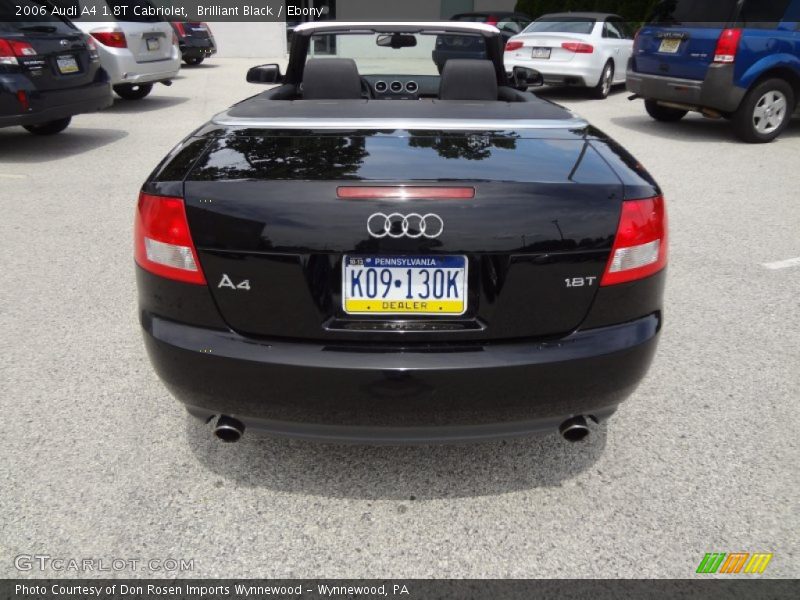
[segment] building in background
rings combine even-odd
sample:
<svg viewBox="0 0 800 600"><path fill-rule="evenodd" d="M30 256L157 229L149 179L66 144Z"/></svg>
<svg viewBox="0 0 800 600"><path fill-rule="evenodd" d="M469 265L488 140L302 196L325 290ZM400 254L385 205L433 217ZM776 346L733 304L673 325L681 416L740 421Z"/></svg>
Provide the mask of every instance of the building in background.
<svg viewBox="0 0 800 600"><path fill-rule="evenodd" d="M517 0L408 0L387 2L371 0L298 0L294 4L311 8L323 8L326 12L323 18L344 21L423 21L446 20L458 13L477 11L513 11ZM218 57L282 58L287 53L287 31L300 22L276 23L242 22L217 22L211 24L218 48ZM335 55L336 49L319 44L313 50L320 55Z"/></svg>

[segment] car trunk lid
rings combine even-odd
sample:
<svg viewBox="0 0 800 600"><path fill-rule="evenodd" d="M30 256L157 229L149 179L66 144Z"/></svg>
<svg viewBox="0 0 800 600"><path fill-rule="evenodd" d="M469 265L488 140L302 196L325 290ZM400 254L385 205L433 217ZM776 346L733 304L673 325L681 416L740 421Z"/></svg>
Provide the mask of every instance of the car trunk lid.
<svg viewBox="0 0 800 600"><path fill-rule="evenodd" d="M230 327L246 335L361 341L424 342L429 333L436 330L452 341L546 337L567 334L579 325L592 303L615 236L623 193L619 179L587 140L523 137L518 134L392 133L375 131L350 134L302 135L231 135L214 140L187 178L184 193L192 235L212 294ZM348 314L343 303L344 257L465 257L466 304L464 313L439 316ZM421 187L447 190L445 199L424 190L415 198L379 198L372 192L356 199L342 189L358 191L364 187L415 190ZM422 235L414 216L434 215L431 235ZM386 231L375 225L374 215L395 216ZM397 216L410 218L407 236ZM453 194L451 190L472 190L471 194Z"/></svg>
<svg viewBox="0 0 800 600"><path fill-rule="evenodd" d="M673 2L663 2L657 6L650 22L638 32L634 58L634 71L641 73L695 80L703 80L714 59L715 50L720 36L727 24L735 20L738 6L737 0L723 0L711 3L698 3L693 0L678 0Z"/></svg>

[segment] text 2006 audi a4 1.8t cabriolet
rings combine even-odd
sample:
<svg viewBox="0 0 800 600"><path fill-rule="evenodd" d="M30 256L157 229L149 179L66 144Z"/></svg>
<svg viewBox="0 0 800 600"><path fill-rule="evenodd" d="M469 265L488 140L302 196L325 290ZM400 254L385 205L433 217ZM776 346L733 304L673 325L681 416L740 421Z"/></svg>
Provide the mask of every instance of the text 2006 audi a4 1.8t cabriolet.
<svg viewBox="0 0 800 600"><path fill-rule="evenodd" d="M272 64L251 69L247 80L282 84L237 104L189 136L162 161L142 188L136 216L135 243L141 324L149 356L164 383L194 416L212 421L218 438L235 442L246 429L309 439L391 443L483 439L559 430L571 441L586 436L588 423L608 417L646 374L661 330L667 243L665 206L657 185L643 168L617 144L567 110L519 90L536 75L521 68L510 82L503 67L503 39L493 26L453 22L418 24L331 23L297 27L285 76ZM483 36L486 58L447 61L440 77L434 64L422 61L439 34ZM340 58L308 58L310 48L336 48Z"/></svg>

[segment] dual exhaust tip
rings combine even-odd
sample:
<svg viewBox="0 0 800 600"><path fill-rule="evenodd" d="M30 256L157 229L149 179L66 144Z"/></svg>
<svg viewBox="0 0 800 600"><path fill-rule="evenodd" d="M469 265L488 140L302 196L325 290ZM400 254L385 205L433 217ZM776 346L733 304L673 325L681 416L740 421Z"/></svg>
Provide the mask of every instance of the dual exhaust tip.
<svg viewBox="0 0 800 600"><path fill-rule="evenodd" d="M221 415L214 426L213 432L216 437L222 441L228 443L238 442L244 433L245 427L242 422L232 417Z"/></svg>
<svg viewBox="0 0 800 600"><path fill-rule="evenodd" d="M237 419L222 414L217 420L213 430L214 435L223 442L228 443L234 443L239 441L244 433L245 427L243 423ZM576 416L565 421L560 425L559 430L560 435L566 440L570 442L577 442L586 438L590 432L586 418L583 416Z"/></svg>

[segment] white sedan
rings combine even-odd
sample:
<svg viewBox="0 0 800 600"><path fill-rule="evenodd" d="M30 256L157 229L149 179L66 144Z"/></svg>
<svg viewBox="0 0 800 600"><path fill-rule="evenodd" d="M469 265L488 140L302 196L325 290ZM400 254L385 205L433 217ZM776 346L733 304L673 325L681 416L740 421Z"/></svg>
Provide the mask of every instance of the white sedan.
<svg viewBox="0 0 800 600"><path fill-rule="evenodd" d="M626 79L626 68L633 49L633 36L630 27L617 15L602 13L573 13L548 14L533 22L520 34L509 39L505 48L504 63L507 71L511 72L515 66L531 68L541 73L546 84L583 86L591 89L592 95L600 99L606 98L614 84L624 83Z"/></svg>

